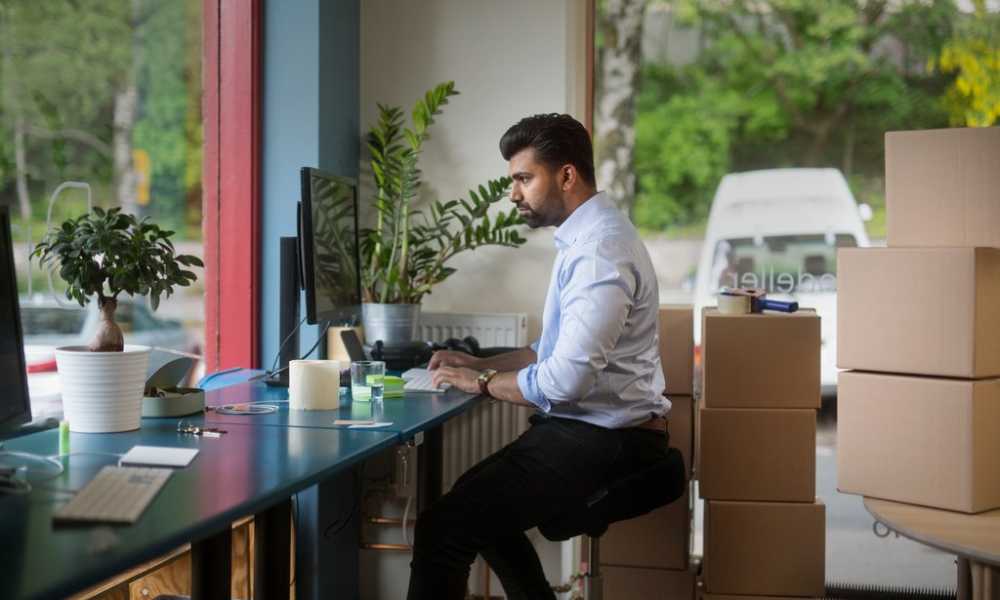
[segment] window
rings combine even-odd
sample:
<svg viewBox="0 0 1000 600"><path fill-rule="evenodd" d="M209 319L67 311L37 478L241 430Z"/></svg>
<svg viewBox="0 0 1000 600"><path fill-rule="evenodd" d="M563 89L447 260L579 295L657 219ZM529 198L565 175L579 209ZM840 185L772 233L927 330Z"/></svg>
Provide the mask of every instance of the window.
<svg viewBox="0 0 1000 600"><path fill-rule="evenodd" d="M33 344L31 355L51 363L51 348L84 342L93 305L84 309L64 299L57 272L50 290L49 276L27 260L31 250L49 227L86 211L89 203L103 207L118 206L176 232L172 239L180 253L203 256L202 229L202 0L111 0L99 2L19 2L0 0L0 201L11 206L16 265L25 334ZM117 319L130 343L143 343L135 338L180 319L187 334L155 338L158 345L185 352L200 352L204 345L204 272L196 268L200 280L191 288L176 288L173 297L163 299L155 316L147 315L142 297L134 307L122 296ZM52 394L35 394L31 397L47 398L46 406L32 406L36 417L61 411ZM53 198L53 192L66 181L84 182L90 189L74 185ZM28 386L34 389L38 379L52 374L30 372Z"/></svg>
<svg viewBox="0 0 1000 600"><path fill-rule="evenodd" d="M999 119L1000 4L992 0L862 2L790 2L779 0L621 0L596 3L594 86L595 163L599 188L606 190L631 214L655 260L662 303L693 303L697 316L703 307L715 305L719 286L764 287L769 294L791 296L822 316L821 378L827 407L836 407L837 247L882 245L886 236L883 139L886 131L996 125ZM910 545L906 559L860 542L855 533L871 525L859 499L835 496L836 410L822 410L817 439L818 496L838 497L828 504L829 548L850 546L855 552L829 552L829 571L850 582L945 587L953 584L952 557ZM882 574L908 573L895 579L859 580L843 570L859 561L878 561ZM696 345L701 321L695 320Z"/></svg>

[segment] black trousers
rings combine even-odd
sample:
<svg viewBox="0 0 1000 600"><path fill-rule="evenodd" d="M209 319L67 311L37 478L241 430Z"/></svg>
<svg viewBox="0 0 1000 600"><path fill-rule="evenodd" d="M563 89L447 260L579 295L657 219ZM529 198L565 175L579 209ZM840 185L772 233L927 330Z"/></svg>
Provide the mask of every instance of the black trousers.
<svg viewBox="0 0 1000 600"><path fill-rule="evenodd" d="M581 505L612 482L664 459L669 446L667 433L643 429L607 429L576 420L533 415L529 429L516 440L478 464L461 476L452 489L419 515L416 525L408 600L460 600L465 598L470 567L478 553L482 555L501 581L509 600L556 598L544 574L537 554L524 532L552 520Z"/></svg>

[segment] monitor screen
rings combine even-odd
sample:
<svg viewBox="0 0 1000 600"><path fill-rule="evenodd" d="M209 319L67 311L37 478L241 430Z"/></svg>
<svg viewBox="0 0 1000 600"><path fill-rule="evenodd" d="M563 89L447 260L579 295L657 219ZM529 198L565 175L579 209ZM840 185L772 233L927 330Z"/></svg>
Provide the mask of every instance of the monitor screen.
<svg viewBox="0 0 1000 600"><path fill-rule="evenodd" d="M355 324L361 320L361 287L359 265L358 216L356 183L351 179L337 176L312 168L302 168L301 173L301 187L302 199L299 218L299 233L303 280L306 296L307 321L312 324L327 322L338 324Z"/></svg>
<svg viewBox="0 0 1000 600"><path fill-rule="evenodd" d="M9 212L7 206L0 206L0 347L0 433L14 429L31 420L31 416L18 297Z"/></svg>

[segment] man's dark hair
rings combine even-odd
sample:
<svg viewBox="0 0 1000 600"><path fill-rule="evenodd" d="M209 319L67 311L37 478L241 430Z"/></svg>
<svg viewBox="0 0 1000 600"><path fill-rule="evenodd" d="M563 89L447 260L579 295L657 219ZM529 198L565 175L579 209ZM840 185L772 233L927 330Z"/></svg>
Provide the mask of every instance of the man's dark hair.
<svg viewBox="0 0 1000 600"><path fill-rule="evenodd" d="M565 114L550 113L525 117L507 130L500 140L500 150L504 159L509 161L514 155L529 147L534 148L536 160L556 169L565 164L572 164L580 174L584 181L593 186L596 185L595 179L592 144L589 134L582 124L569 115Z"/></svg>

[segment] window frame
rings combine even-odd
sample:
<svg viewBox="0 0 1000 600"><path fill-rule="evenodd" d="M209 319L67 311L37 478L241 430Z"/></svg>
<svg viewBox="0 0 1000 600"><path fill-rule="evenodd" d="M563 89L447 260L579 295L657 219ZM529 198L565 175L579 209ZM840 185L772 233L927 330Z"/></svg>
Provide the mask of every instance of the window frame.
<svg viewBox="0 0 1000 600"><path fill-rule="evenodd" d="M203 178L203 231L205 266L205 368L207 373L237 367L254 368L259 365L259 321L261 256L261 188L262 0L203 0L203 117L204 139Z"/></svg>

